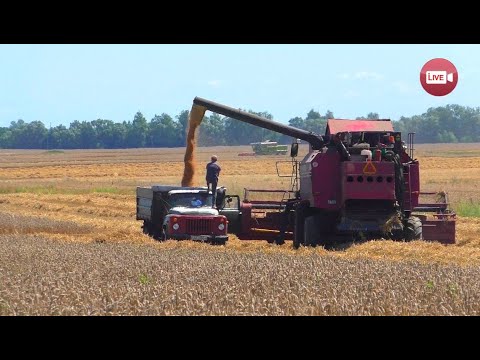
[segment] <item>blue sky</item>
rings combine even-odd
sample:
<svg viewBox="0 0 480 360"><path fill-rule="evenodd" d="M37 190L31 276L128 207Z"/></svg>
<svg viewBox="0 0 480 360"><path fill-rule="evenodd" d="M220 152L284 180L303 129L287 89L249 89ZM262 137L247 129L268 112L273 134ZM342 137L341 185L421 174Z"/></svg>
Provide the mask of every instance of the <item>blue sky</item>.
<svg viewBox="0 0 480 360"><path fill-rule="evenodd" d="M480 45L307 45L160 45L80 45L10 45L2 44L0 48L0 126L8 126L10 122L21 118L26 121L41 120L47 125L68 124L75 120L109 119L115 121L132 120L135 113L140 110L149 121L155 114L167 113L173 116L190 107L194 97L198 96L234 107L271 112L277 121L286 122L295 115L304 117L311 107L323 114L330 109L338 118L350 118L377 111L381 117L396 119L400 117L423 113L430 107L455 103L468 106L480 106ZM425 92L419 83L419 72L426 61L438 57L446 58L453 62L459 73L459 83L452 93L443 97L434 97Z"/></svg>

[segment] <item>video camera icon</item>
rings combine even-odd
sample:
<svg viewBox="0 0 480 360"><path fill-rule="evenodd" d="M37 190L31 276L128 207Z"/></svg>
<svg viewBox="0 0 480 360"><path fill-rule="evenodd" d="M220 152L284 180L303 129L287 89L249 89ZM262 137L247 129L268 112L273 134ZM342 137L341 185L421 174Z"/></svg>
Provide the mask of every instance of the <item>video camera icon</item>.
<svg viewBox="0 0 480 360"><path fill-rule="evenodd" d="M453 75L455 74L451 73L447 73L447 71L426 71L426 84L447 84L447 80L449 82L453 82L454 80Z"/></svg>
<svg viewBox="0 0 480 360"><path fill-rule="evenodd" d="M425 63L421 69L420 74L420 83L424 90L429 94L435 96L444 96L450 94L456 87L459 80L459 75L457 70L453 63L446 59L442 58L434 58Z"/></svg>

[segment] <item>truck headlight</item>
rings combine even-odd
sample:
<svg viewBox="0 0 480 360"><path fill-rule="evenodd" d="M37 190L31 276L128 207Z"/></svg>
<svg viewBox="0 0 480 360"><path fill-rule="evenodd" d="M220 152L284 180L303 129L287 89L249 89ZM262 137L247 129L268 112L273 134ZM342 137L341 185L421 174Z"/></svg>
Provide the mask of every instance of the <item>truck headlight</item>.
<svg viewBox="0 0 480 360"><path fill-rule="evenodd" d="M176 223L171 227L175 230L178 230L179 229L179 225L180 224Z"/></svg>
<svg viewBox="0 0 480 360"><path fill-rule="evenodd" d="M222 223L218 225L218 229L222 231L225 229L225 225Z"/></svg>

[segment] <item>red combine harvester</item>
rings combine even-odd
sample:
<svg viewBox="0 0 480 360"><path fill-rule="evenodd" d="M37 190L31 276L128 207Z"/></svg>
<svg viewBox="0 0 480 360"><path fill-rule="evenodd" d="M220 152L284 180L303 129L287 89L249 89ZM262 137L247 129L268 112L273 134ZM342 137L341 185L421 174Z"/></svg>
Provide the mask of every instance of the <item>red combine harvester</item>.
<svg viewBox="0 0 480 360"><path fill-rule="evenodd" d="M419 163L413 156L413 133L408 135L408 148L402 140L400 132L394 131L392 123L389 119L377 120L355 120L329 119L324 136L275 122L249 113L196 97L193 104L216 113L309 142L309 152L300 163L293 159L298 154L298 141L294 141L291 148L293 181L292 191L246 189L243 201L237 196L226 196L220 212L228 218L230 230L236 233L240 239L266 239L280 244L292 237L295 248L301 245L331 245L339 241L384 238L407 241L420 239L438 241L446 244L455 243L455 213L449 210L446 193L420 193ZM250 200L252 193L277 194L283 195L281 200ZM436 196L436 200L421 204L420 199L426 196Z"/></svg>

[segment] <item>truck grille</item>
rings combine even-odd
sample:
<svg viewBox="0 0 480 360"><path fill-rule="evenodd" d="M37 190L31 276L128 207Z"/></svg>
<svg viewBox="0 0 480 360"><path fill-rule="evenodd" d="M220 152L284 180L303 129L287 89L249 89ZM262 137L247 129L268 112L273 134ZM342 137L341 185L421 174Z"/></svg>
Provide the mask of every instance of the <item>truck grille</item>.
<svg viewBox="0 0 480 360"><path fill-rule="evenodd" d="M189 234L198 235L202 235L210 234L211 232L212 227L213 219L186 219L186 232Z"/></svg>

